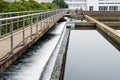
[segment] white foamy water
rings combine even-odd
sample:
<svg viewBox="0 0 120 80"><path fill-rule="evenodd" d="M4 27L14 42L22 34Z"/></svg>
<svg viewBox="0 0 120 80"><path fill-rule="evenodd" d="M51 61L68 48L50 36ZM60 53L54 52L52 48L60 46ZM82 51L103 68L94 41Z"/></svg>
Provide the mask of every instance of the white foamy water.
<svg viewBox="0 0 120 80"><path fill-rule="evenodd" d="M20 58L22 59L18 60L18 63L13 64L13 65L2 74L1 73L0 80L4 79L2 80L6 79L4 80L39 80L45 66L53 52L56 47L56 45L59 41L61 37L61 33L62 34L65 27L66 22L61 22L63 23L58 24L55 29L48 33L48 37L49 35L52 37L50 37L44 41L45 40L40 41L43 43L39 43L33 46L32 47L34 48L30 48L28 52L22 57ZM57 53L53 59L54 61L52 62L52 66L49 66L52 68L49 70L52 70L54 65L53 65L55 62L54 58L55 60L57 56ZM51 73L48 74L49 76L47 79L51 77L50 76ZM58 52L59 49L58 48L56 52Z"/></svg>

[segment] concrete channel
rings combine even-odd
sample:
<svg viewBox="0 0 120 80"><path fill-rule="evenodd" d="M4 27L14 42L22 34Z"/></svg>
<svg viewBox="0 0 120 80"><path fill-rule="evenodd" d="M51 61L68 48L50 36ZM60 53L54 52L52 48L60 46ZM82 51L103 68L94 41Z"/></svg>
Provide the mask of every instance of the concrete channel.
<svg viewBox="0 0 120 80"><path fill-rule="evenodd" d="M105 80L118 80L120 79L119 74L119 61L120 57L119 53L120 49L120 33L113 29L113 27L118 27L119 23L107 22L100 22L89 16L85 15L85 18L89 21L87 22L75 22L74 24L76 25L74 30L71 30L70 33L69 45L68 48L66 62L64 79L63 80L98 80L96 79Z"/></svg>
<svg viewBox="0 0 120 80"><path fill-rule="evenodd" d="M68 41L69 36L69 32L68 28L66 31L66 22L62 22L62 23L58 23L58 25L60 24L60 26L57 27L59 28L54 29L54 26L50 33L54 38L54 33L56 37L57 36L61 36L61 37L58 41L56 45L55 45L56 41L51 39L52 43L47 42L45 45L46 45L46 50L47 51L41 52L40 52L42 47L39 50L39 48L40 44L44 45L43 44L39 42L39 39L38 42L36 41L38 45L39 45L37 48L37 46L33 46L36 44L32 46L36 48L34 53L34 48L33 51L31 49L31 53L29 50L23 54L23 60L21 55L20 59L16 60L15 63L8 68L5 72L0 75L0 80L3 79L3 80L5 79L14 80L12 79L17 80L34 80L32 79L37 80L49 80L51 77L51 80L62 80L62 79L64 75L64 69L66 57L67 43L69 40ZM49 59L48 60L45 65L43 65L46 60L46 56L47 54L50 55ZM53 50L51 55L49 54L51 53L47 53L50 51L50 46L52 47L51 48L55 46L54 50ZM42 55L45 55L45 60L42 61L43 58ZM44 66L43 70L42 67L42 66ZM26 57L24 60L24 56ZM21 65L21 66L19 65L20 63ZM32 72L32 73L29 72L33 71ZM45 36L44 34L43 37ZM51 44L52 44L52 46L50 45ZM48 49L49 47L49 50L47 50ZM28 54L28 59L27 57ZM37 63L39 64L34 64ZM11 71L14 70L16 71ZM52 31L53 29L53 33ZM60 32L61 31L63 32ZM48 44L48 47L47 45Z"/></svg>

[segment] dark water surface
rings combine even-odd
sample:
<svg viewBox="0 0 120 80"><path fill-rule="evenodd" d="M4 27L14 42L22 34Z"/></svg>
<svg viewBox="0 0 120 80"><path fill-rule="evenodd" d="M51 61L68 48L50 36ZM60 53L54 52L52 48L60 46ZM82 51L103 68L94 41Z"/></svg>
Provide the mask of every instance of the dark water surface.
<svg viewBox="0 0 120 80"><path fill-rule="evenodd" d="M120 52L110 43L101 35L95 30L72 30L70 36L69 44L68 49L66 64L64 80L120 80Z"/></svg>

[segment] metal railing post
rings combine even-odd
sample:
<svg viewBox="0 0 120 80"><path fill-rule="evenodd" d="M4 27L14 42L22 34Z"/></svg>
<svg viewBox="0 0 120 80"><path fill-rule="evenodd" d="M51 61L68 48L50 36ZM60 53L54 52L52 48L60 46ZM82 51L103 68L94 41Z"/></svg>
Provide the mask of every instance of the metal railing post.
<svg viewBox="0 0 120 80"><path fill-rule="evenodd" d="M54 12L52 12L52 21L54 24Z"/></svg>
<svg viewBox="0 0 120 80"><path fill-rule="evenodd" d="M8 24L8 20L6 20L6 35L8 31L8 29L7 24L8 26L7 22ZM6 15L6 19L8 17L7 13Z"/></svg>
<svg viewBox="0 0 120 80"><path fill-rule="evenodd" d="M25 44L25 19L23 17L23 47Z"/></svg>
<svg viewBox="0 0 120 80"><path fill-rule="evenodd" d="M52 23L52 12L50 12L50 23Z"/></svg>
<svg viewBox="0 0 120 80"><path fill-rule="evenodd" d="M43 30L44 30L46 26L45 25L45 21L46 23L45 19L46 17L45 13L43 14L44 18L43 26Z"/></svg>
<svg viewBox="0 0 120 80"><path fill-rule="evenodd" d="M1 24L2 22L0 20L0 38L2 34L2 32L1 28L2 28Z"/></svg>
<svg viewBox="0 0 120 80"><path fill-rule="evenodd" d="M43 30L43 24L42 17L43 19L42 15L40 15L41 27L40 25L41 28L39 29Z"/></svg>
<svg viewBox="0 0 120 80"><path fill-rule="evenodd" d="M51 25L51 11L49 14L49 22Z"/></svg>
<svg viewBox="0 0 120 80"><path fill-rule="evenodd" d="M33 17L31 15L31 21L30 32L31 36L30 34L31 38L32 41L32 34L33 28L32 30L33 21Z"/></svg>
<svg viewBox="0 0 120 80"><path fill-rule="evenodd" d="M2 14L0 14L0 18L2 18Z"/></svg>
<svg viewBox="0 0 120 80"><path fill-rule="evenodd" d="M57 15L56 17L57 13L57 9L55 12L55 21L57 18L56 19Z"/></svg>
<svg viewBox="0 0 120 80"><path fill-rule="evenodd" d="M12 16L12 14L8 14L10 15L11 18Z"/></svg>
<svg viewBox="0 0 120 80"><path fill-rule="evenodd" d="M19 29L19 18L17 18L17 29ZM19 14L18 15L19 17Z"/></svg>
<svg viewBox="0 0 120 80"><path fill-rule="evenodd" d="M48 12L48 22L50 25L50 12Z"/></svg>
<svg viewBox="0 0 120 80"><path fill-rule="evenodd" d="M37 14L36 18L37 17L36 29L36 33L38 34L38 25L39 27L38 20L39 16Z"/></svg>
<svg viewBox="0 0 120 80"><path fill-rule="evenodd" d="M48 25L48 13L46 13L46 29Z"/></svg>
<svg viewBox="0 0 120 80"><path fill-rule="evenodd" d="M46 15L47 17L47 25L49 28L49 12L45 14L48 14Z"/></svg>
<svg viewBox="0 0 120 80"><path fill-rule="evenodd" d="M53 14L53 20L55 24L55 19L56 11L53 12L54 16Z"/></svg>
<svg viewBox="0 0 120 80"><path fill-rule="evenodd" d="M46 12L45 19L45 28L47 28L48 24L47 23L48 19L47 21L47 14Z"/></svg>
<svg viewBox="0 0 120 80"><path fill-rule="evenodd" d="M11 38L10 36L11 44L11 54L13 54L13 20L11 18L10 23L10 30Z"/></svg>

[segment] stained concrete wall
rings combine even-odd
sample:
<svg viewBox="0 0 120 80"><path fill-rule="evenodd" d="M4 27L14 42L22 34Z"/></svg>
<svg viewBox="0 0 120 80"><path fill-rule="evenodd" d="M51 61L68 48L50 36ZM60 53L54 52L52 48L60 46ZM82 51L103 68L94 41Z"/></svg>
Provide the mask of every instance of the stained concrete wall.
<svg viewBox="0 0 120 80"><path fill-rule="evenodd" d="M91 17L87 15L85 15L85 18L90 21L93 22L95 22L98 29L100 29L102 31L107 35L117 42L119 45L120 43L120 33L116 31L108 26L98 21Z"/></svg>

